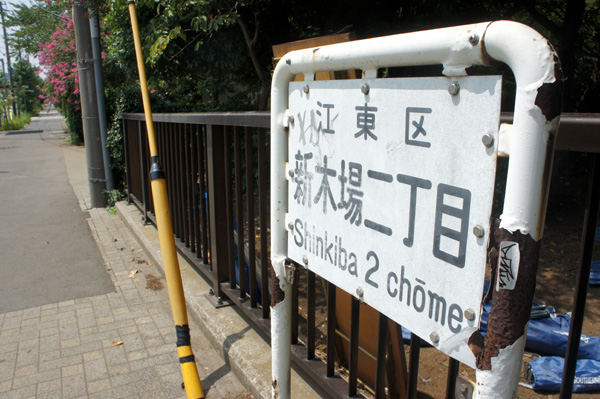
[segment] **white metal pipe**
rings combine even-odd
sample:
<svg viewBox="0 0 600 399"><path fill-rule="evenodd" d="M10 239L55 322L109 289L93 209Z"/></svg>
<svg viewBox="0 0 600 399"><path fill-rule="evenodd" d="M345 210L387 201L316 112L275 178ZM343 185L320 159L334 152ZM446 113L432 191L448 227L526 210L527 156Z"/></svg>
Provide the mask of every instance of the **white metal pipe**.
<svg viewBox="0 0 600 399"><path fill-rule="evenodd" d="M288 185L285 175L285 166L288 159L287 140L287 134L284 128L284 116L287 110L288 98L287 90L289 82L293 79L294 74L288 70L278 68L278 72L274 74L271 96L272 101L271 112L271 225L271 258L273 270L272 280L271 327L272 379L272 398L289 399L291 395L290 381L291 355L291 285L286 281L285 263L287 256L287 233L285 227L285 218L288 207L287 195ZM275 296L278 287L284 298Z"/></svg>
<svg viewBox="0 0 600 399"><path fill-rule="evenodd" d="M271 127L272 208L271 213L272 255L274 272L279 279L281 289L287 293L286 273L284 263L287 256L287 235L285 227L285 217L288 207L285 165L288 161L287 138L285 117L288 106L288 85L295 74L311 75L319 71L361 69L365 77L382 67L443 64L445 76L463 76L471 65L488 65L497 61L504 62L513 70L517 83L517 92L505 204L500 227L514 233L519 232L537 242L541 239L549 181L549 173L552 162L553 138L557 128L560 110L560 86L559 65L555 52L544 38L531 28L512 21L499 21L390 36L291 52L284 56L275 69L272 88ZM518 373L511 373L507 381L505 369L520 370L523 347L521 337L507 346L493 359L491 370L478 370L478 398L510 398L518 382ZM279 358L289 360L289 347L282 344L289 341L289 330L281 329L272 322L273 376L281 376L283 364ZM281 306L277 322L289 322L289 306ZM289 398L290 388L278 381L278 398ZM292 300L286 295L285 302Z"/></svg>
<svg viewBox="0 0 600 399"><path fill-rule="evenodd" d="M558 125L561 99L560 94L562 85L560 67L556 54L547 40L531 28L517 23L497 22L488 27L483 40L486 53L494 60L503 62L511 68L515 77L517 87L504 206L500 224L501 229L531 237L533 243L538 243L542 237L554 147L554 138ZM519 380L527 329L527 324L522 328L522 335L513 343L499 350L497 357L491 358L491 370L476 370L477 383L476 398L504 399L516 397L516 388ZM535 276L530 283L531 297L535 288ZM535 268L538 262L535 258L535 263L527 266ZM532 303L523 304L527 311Z"/></svg>
<svg viewBox="0 0 600 399"><path fill-rule="evenodd" d="M537 106L539 90L542 86L556 83L555 69L558 64L556 54L546 39L533 29L521 24L503 21L490 24L485 34L484 40L487 53L493 59L507 64L513 72L517 85L511 145L511 149L504 206L500 227L512 232L519 231L526 235L530 234L535 241L541 240L543 230L546 199L549 181L544 181L542 174L551 167L553 148L553 140L549 141L549 136L556 134L559 118L551 117L547 119L543 112L549 112ZM531 171L533 175L525 174L521 171ZM561 98L551 100L558 101L558 112Z"/></svg>
<svg viewBox="0 0 600 399"><path fill-rule="evenodd" d="M271 307L271 320L272 326L271 330L272 370L272 398L291 398L291 390L290 386L291 376L291 298L292 293L291 284L286 283L283 291L285 298L283 301Z"/></svg>

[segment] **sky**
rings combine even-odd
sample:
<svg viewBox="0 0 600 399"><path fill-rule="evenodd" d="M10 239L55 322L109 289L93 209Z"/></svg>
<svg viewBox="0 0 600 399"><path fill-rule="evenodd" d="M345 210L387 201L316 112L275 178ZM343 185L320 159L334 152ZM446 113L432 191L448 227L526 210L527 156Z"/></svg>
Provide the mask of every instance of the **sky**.
<svg viewBox="0 0 600 399"><path fill-rule="evenodd" d="M33 1L29 0L10 0L4 1L0 0L2 2L5 12L10 13L14 8L13 4L20 4L31 5ZM4 42L4 34L1 28L0 30L0 40L3 40L0 44L0 58L4 59L5 65L6 65L5 47ZM29 55L29 60L33 66L38 66L39 64L37 59ZM10 35L10 29L8 29L6 34ZM15 63L13 59L11 59L11 63Z"/></svg>

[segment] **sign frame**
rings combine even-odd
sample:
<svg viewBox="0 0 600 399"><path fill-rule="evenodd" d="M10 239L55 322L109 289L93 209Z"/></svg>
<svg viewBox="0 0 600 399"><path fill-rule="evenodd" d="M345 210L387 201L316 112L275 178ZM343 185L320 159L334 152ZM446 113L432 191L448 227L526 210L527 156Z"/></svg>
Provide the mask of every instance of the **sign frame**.
<svg viewBox="0 0 600 399"><path fill-rule="evenodd" d="M510 21L495 21L384 37L291 52L282 58L273 75L271 105L271 259L273 268L271 309L273 397L289 398L291 283L294 274L288 263L286 222L289 160L287 137L290 120L288 100L289 84L296 74L305 74L305 81L311 81L315 72L360 69L364 79L376 78L379 68L441 64L445 76L465 76L472 65L492 65L501 61L510 67L517 83L514 118L509 143L501 144L510 156L503 209L498 232L501 240L519 243L520 262L518 280L513 290L496 291L488 325L488 339L484 340L473 335L468 346L477 359L477 397L493 398L511 398L518 382L528 320L519 315L528 315L534 290L539 246L543 230L555 138L560 117L562 78L558 56L545 38L528 26Z"/></svg>

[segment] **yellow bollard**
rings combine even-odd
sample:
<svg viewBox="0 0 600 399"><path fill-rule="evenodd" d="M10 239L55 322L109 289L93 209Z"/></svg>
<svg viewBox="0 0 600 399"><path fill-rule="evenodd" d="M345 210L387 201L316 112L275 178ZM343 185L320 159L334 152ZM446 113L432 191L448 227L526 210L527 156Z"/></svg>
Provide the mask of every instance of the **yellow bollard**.
<svg viewBox="0 0 600 399"><path fill-rule="evenodd" d="M190 342L190 337L184 293L173 233L166 186L166 176L159 164L153 123L138 24L134 1L130 0L128 4L132 27L138 69L148 136L152 166L150 171L151 187L154 203L156 220L168 289L176 331L178 352L184 384L188 398L193 399L205 398Z"/></svg>

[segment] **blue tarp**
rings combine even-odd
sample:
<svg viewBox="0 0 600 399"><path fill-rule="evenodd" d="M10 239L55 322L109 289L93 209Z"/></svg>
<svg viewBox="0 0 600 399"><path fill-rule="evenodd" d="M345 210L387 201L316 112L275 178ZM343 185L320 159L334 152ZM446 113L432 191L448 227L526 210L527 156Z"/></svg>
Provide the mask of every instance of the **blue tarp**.
<svg viewBox="0 0 600 399"><path fill-rule="evenodd" d="M238 259L238 246L234 242L234 255L236 278L236 282L239 288L240 280L240 273ZM249 265L245 260L243 270L246 287L246 291L249 292L250 288L250 276ZM260 282L256 279L256 289L257 303L262 306L262 295ZM235 216L233 217L234 231L237 233L237 223Z"/></svg>
<svg viewBox="0 0 600 399"><path fill-rule="evenodd" d="M570 314L555 314L553 307L546 307L534 301L532 308L532 318L530 321L527 335L526 346L527 351L546 356L565 356L570 325ZM600 338L582 334L581 337L579 353L578 359L592 359L600 362ZM492 300L487 304L483 304L483 312L481 318L481 331L482 335L486 335L488 318L492 303ZM410 343L410 331L402 326L402 335L405 343ZM424 341L422 341L422 346L429 345ZM542 313L543 317L539 318Z"/></svg>
<svg viewBox="0 0 600 399"><path fill-rule="evenodd" d="M529 365L532 376L531 384L533 389L553 391L560 391L564 366L564 359L560 357L551 356L553 357L542 357L532 360ZM577 363L574 383L573 392L582 392L600 390L600 362L588 359L579 359Z"/></svg>
<svg viewBox="0 0 600 399"><path fill-rule="evenodd" d="M590 278L589 284L592 285L600 285L600 261L593 261L591 265Z"/></svg>
<svg viewBox="0 0 600 399"><path fill-rule="evenodd" d="M546 308L550 309L549 316L544 318L530 320L529 326L527 334L526 347L527 351L547 356L560 356L565 357L570 324L570 314L555 314L552 308ZM581 337L579 353L578 359L592 359L600 362L600 338L582 334ZM491 300L490 303L483 305L484 311L481 318L481 330L483 334L486 331L488 318L491 307ZM533 308L539 308L539 304L534 301Z"/></svg>

